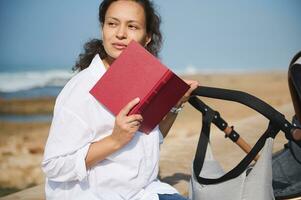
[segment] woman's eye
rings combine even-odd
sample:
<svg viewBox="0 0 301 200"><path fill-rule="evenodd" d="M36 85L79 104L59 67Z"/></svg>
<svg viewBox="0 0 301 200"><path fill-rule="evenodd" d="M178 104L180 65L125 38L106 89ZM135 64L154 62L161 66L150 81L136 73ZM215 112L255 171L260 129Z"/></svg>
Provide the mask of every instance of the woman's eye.
<svg viewBox="0 0 301 200"><path fill-rule="evenodd" d="M129 28L132 30L137 30L139 28L137 26L133 25L129 25Z"/></svg>
<svg viewBox="0 0 301 200"><path fill-rule="evenodd" d="M116 23L112 22L108 22L108 25L111 27L115 27L116 25Z"/></svg>

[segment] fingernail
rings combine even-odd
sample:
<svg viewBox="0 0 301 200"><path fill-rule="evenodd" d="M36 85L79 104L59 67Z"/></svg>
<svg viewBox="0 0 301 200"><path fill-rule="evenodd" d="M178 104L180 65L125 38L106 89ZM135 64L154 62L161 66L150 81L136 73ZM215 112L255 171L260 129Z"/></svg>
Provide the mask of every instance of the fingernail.
<svg viewBox="0 0 301 200"><path fill-rule="evenodd" d="M140 98L138 97L136 97L135 101L140 101Z"/></svg>

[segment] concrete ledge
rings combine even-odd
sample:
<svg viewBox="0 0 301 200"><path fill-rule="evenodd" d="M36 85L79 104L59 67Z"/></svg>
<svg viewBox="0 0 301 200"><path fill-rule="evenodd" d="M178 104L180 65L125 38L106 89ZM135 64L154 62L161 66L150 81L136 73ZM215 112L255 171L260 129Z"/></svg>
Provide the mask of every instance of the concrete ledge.
<svg viewBox="0 0 301 200"><path fill-rule="evenodd" d="M45 200L44 185L45 184L42 184L19 192L11 194L7 196L1 197L0 200ZM301 197L297 197L299 198L289 199L292 200L301 200Z"/></svg>
<svg viewBox="0 0 301 200"><path fill-rule="evenodd" d="M45 184L42 184L28 189L11 194L0 198L0 200L45 200L44 185Z"/></svg>

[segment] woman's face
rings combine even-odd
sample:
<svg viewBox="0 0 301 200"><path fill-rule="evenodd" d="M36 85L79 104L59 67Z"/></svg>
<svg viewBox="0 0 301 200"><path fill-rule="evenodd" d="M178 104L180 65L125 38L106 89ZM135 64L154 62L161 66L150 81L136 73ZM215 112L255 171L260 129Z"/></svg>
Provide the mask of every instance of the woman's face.
<svg viewBox="0 0 301 200"><path fill-rule="evenodd" d="M106 12L105 19L102 30L102 36L104 48L108 56L105 60L109 63L118 57L122 51L127 47L131 40L134 40L144 46L146 46L150 41L150 37L148 37L146 30L146 22L144 10L140 4L130 0L120 0L111 4Z"/></svg>

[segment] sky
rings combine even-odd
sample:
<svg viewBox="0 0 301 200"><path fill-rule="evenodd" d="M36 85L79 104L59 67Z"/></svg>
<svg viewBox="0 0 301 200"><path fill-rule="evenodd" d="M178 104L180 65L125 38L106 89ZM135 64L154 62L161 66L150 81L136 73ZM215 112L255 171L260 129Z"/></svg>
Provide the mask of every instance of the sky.
<svg viewBox="0 0 301 200"><path fill-rule="evenodd" d="M164 41L160 57L163 63L173 70L179 71L235 69L286 69L289 62L293 55L301 50L301 1L297 0L254 0L250 1L244 0L229 0L225 1L209 0L153 0L162 20L162 30ZM58 69L71 69L83 47L84 43L90 39L100 37L100 32L98 18L98 7L101 0L53 0L49 1L43 0L0 0L0 72L17 70Z"/></svg>

